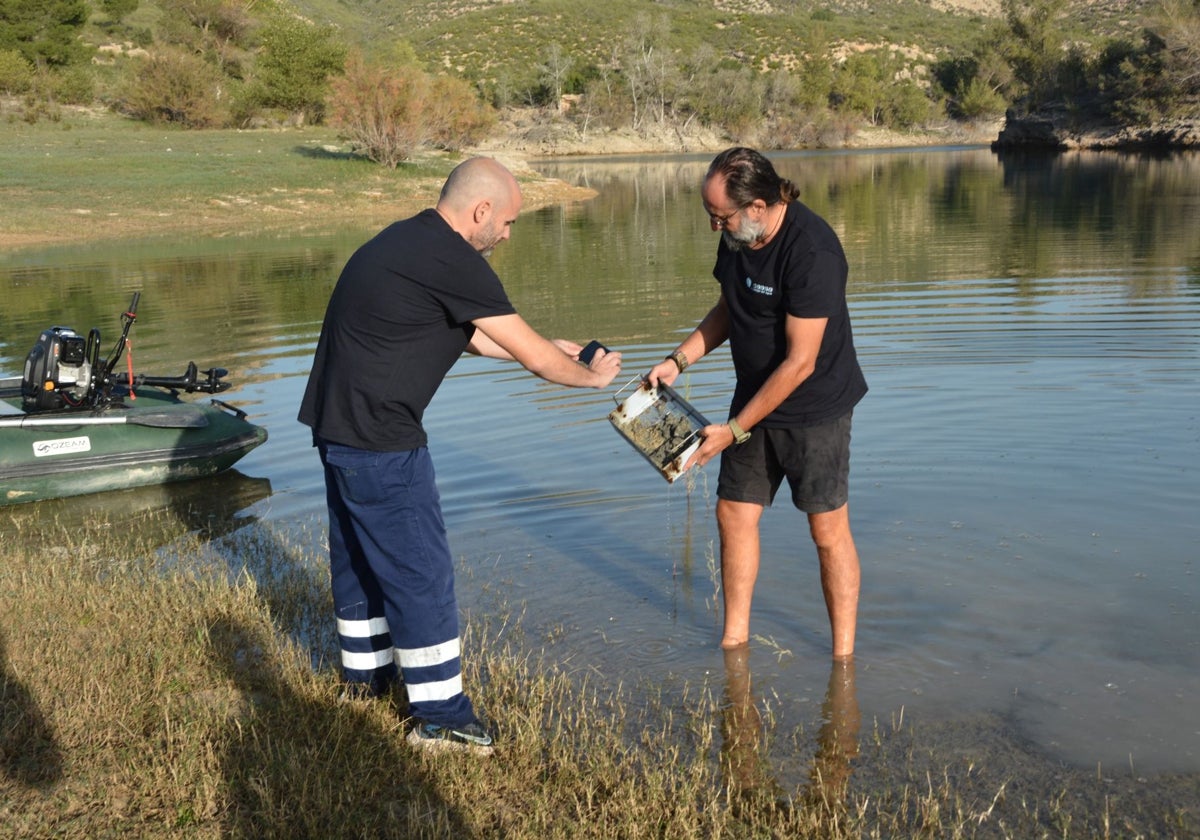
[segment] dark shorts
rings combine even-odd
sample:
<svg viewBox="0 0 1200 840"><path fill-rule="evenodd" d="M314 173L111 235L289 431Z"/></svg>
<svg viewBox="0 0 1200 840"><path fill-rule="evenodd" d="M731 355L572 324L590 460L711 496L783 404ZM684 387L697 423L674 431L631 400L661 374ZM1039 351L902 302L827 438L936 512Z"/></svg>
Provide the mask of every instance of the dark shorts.
<svg viewBox="0 0 1200 840"><path fill-rule="evenodd" d="M793 505L806 513L822 513L836 510L847 504L852 411L839 418L817 426L779 429L755 427L746 443L730 445L722 454L716 495L722 499L770 506L785 477L791 489Z"/></svg>

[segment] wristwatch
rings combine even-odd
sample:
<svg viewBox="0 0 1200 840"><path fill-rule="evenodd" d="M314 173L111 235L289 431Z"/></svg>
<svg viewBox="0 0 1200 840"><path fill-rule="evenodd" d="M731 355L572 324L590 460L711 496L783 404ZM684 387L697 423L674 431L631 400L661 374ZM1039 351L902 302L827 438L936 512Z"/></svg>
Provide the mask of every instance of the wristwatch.
<svg viewBox="0 0 1200 840"><path fill-rule="evenodd" d="M677 349L667 356L666 359L673 361L681 374L689 365L689 361L681 349Z"/></svg>
<svg viewBox="0 0 1200 840"><path fill-rule="evenodd" d="M747 441L751 436L750 432L743 430L734 417L730 417L727 424L733 434L735 444L741 444Z"/></svg>

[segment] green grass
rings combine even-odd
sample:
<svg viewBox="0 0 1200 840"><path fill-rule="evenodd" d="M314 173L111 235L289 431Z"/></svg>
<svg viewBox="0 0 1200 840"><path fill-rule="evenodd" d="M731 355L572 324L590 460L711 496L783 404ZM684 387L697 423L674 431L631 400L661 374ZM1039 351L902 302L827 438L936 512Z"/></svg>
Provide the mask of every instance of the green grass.
<svg viewBox="0 0 1200 840"><path fill-rule="evenodd" d="M16 249L62 243L178 236L237 236L242 234L324 232L356 227L368 230L434 205L446 176L463 156L437 151L422 152L393 171L351 154L332 128L318 127L282 129L193 131L145 124L104 112L68 111L61 120L27 123L6 115L0 102L0 245L13 257ZM500 153L522 185L525 213L554 202L587 199L593 192L545 178Z"/></svg>
<svg viewBox="0 0 1200 840"><path fill-rule="evenodd" d="M0 241L7 246L61 241L187 234L230 234L276 230L333 229L350 223L372 225L407 215L423 206L431 206L454 160L444 155L429 155L390 171L364 159L350 156L334 131L327 128L246 131L232 130L190 131L146 125L112 115L72 112L60 121L29 124L10 118L0 132Z"/></svg>

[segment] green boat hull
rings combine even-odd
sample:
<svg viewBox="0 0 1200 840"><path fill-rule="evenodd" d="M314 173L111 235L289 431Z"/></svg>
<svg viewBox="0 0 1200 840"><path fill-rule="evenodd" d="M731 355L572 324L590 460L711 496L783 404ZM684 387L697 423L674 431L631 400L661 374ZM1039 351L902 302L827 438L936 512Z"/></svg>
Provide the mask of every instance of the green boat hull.
<svg viewBox="0 0 1200 840"><path fill-rule="evenodd" d="M17 414L0 414L0 506L201 478L225 471L268 438L265 429L247 421L244 414L219 401L186 403L170 393L151 390L139 391L136 399L100 412Z"/></svg>

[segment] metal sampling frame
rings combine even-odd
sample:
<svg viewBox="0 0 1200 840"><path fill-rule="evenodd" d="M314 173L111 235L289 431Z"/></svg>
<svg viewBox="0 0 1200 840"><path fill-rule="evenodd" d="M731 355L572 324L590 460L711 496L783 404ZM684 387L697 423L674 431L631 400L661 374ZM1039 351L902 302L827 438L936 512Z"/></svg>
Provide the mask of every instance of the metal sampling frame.
<svg viewBox="0 0 1200 840"><path fill-rule="evenodd" d="M620 434L657 469L662 476L672 483L684 473L683 466L701 443L703 428L709 424L702 414L668 385L651 386L645 379L633 379L613 395L618 407L609 414L609 420ZM627 396L621 397L634 383L641 383Z"/></svg>

